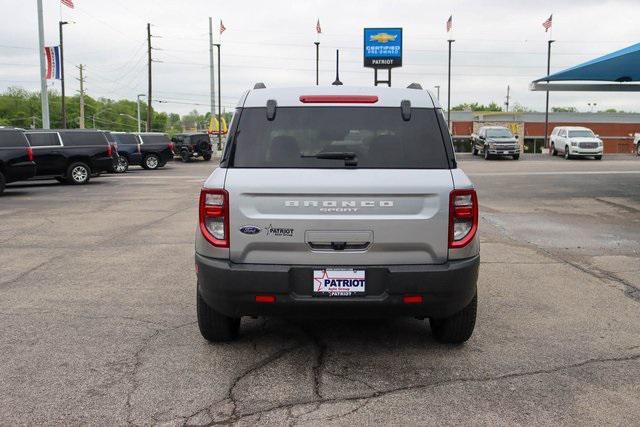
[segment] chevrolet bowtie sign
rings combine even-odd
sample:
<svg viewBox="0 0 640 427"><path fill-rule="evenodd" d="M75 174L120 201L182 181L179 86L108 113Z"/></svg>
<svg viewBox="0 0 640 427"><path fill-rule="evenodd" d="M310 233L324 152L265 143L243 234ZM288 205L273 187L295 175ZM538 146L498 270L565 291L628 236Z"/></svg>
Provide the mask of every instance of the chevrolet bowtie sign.
<svg viewBox="0 0 640 427"><path fill-rule="evenodd" d="M364 66L374 68L393 68L402 66L402 28L364 28Z"/></svg>

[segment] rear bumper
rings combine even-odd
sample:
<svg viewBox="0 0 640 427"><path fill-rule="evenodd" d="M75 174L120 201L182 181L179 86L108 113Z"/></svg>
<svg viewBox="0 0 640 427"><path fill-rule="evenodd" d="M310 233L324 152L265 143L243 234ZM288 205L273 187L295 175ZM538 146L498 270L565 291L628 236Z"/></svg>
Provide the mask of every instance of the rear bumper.
<svg viewBox="0 0 640 427"><path fill-rule="evenodd" d="M196 260L199 291L206 302L217 311L231 317L268 315L302 317L389 317L400 316L423 317L446 317L459 311L469 303L475 295L480 256L462 260L451 261L441 265L413 265L371 266L361 267L366 271L367 289L366 296L350 297L320 297L312 295L313 269L321 266L292 266L282 265L236 264L223 260L209 258L196 254ZM402 297L406 295L420 295L424 298L422 304L405 304ZM255 295L275 295L275 303L256 303Z"/></svg>
<svg viewBox="0 0 640 427"><path fill-rule="evenodd" d="M20 162L12 164L7 168L6 173L6 177L7 183L18 181L26 180L32 178L36 175L36 166L35 162L31 161L25 162Z"/></svg>
<svg viewBox="0 0 640 427"><path fill-rule="evenodd" d="M113 169L114 161L112 157L102 157L93 159L92 166L92 172L96 173L105 172L109 172Z"/></svg>

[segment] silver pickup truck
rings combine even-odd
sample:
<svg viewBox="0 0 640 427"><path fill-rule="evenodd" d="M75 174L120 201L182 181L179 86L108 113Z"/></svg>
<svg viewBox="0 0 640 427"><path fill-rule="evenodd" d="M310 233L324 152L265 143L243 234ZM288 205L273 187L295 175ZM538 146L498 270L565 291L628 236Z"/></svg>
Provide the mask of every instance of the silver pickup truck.
<svg viewBox="0 0 640 427"><path fill-rule="evenodd" d="M406 89L371 87L312 87L269 89L259 84L240 98L230 127L229 138L219 167L214 170L201 189L195 247L198 322L203 337L210 341L228 341L238 336L241 316L336 317L350 318L404 316L428 319L435 338L441 342L460 343L471 337L475 324L477 301L476 285L479 265L478 202L472 182L457 166L450 135L441 110L431 94L414 84Z"/></svg>

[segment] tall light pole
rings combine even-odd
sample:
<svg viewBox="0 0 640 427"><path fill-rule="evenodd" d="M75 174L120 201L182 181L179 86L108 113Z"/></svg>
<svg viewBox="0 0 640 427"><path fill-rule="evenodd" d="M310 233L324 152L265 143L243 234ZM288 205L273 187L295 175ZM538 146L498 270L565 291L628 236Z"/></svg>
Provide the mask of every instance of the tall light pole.
<svg viewBox="0 0 640 427"><path fill-rule="evenodd" d="M140 102L140 98L146 96L145 94L138 94L137 97L137 119L138 133L142 132L141 131L141 121Z"/></svg>
<svg viewBox="0 0 640 427"><path fill-rule="evenodd" d="M545 116L544 139L544 147L549 147L548 140L548 131L549 109L549 91L547 88L546 93ZM550 74L550 64L551 46L554 40L548 40L547 64L547 76L551 75Z"/></svg>
<svg viewBox="0 0 640 427"><path fill-rule="evenodd" d="M60 59L61 81L61 128L66 130L67 124L66 110L65 89L64 64L64 59L63 36L63 26L69 23L66 21L59 21L59 31L60 53Z"/></svg>
<svg viewBox="0 0 640 427"><path fill-rule="evenodd" d="M50 129L50 123L48 99L46 76L46 67L44 55L44 35L43 12L42 0L37 0L38 25L39 43L38 55L40 60L41 99L42 119L42 129Z"/></svg>
<svg viewBox="0 0 640 427"><path fill-rule="evenodd" d="M213 46L214 48L213 39L213 28L212 19L213 18L209 17L209 51L210 85L210 113L211 117L215 117L215 80L214 59Z"/></svg>

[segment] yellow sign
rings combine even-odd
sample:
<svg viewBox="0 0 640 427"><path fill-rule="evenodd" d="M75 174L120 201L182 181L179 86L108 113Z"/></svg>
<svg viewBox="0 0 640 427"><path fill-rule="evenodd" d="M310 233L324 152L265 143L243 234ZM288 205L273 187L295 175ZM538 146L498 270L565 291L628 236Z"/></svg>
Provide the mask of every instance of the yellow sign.
<svg viewBox="0 0 640 427"><path fill-rule="evenodd" d="M397 35L391 35L387 33L383 32L384 33L380 33L370 36L370 40L372 41L376 41L380 43L386 43L390 41L395 41L397 37Z"/></svg>
<svg viewBox="0 0 640 427"><path fill-rule="evenodd" d="M210 122L208 132L210 134L215 134L215 135L219 134L226 135L228 131L228 129L226 121L223 115L221 118L221 122L222 126L220 126L218 121L216 117L212 115Z"/></svg>

